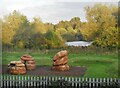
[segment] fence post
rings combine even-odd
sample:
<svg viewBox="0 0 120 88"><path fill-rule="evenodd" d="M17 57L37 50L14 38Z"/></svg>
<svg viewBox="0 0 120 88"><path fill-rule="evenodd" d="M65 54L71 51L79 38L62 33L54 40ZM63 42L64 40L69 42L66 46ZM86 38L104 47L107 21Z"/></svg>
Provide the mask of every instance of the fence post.
<svg viewBox="0 0 120 88"><path fill-rule="evenodd" d="M74 85L74 78L72 76L72 88Z"/></svg>
<svg viewBox="0 0 120 88"><path fill-rule="evenodd" d="M92 82L91 78L89 78L89 87L91 88L91 84Z"/></svg>
<svg viewBox="0 0 120 88"><path fill-rule="evenodd" d="M71 80L69 76L67 79L71 84Z"/></svg>
<svg viewBox="0 0 120 88"><path fill-rule="evenodd" d="M93 78L93 87L95 87L95 78Z"/></svg>
<svg viewBox="0 0 120 88"><path fill-rule="evenodd" d="M45 88L46 84L46 78L47 77L43 76L44 83L44 87L42 88Z"/></svg>
<svg viewBox="0 0 120 88"><path fill-rule="evenodd" d="M21 84L22 88L24 85L23 80L24 80L22 75L21 80Z"/></svg>
<svg viewBox="0 0 120 88"><path fill-rule="evenodd" d="M88 81L89 81L87 77L85 80L86 84L85 85L87 88L89 84Z"/></svg>
<svg viewBox="0 0 120 88"><path fill-rule="evenodd" d="M20 76L19 74L18 79L19 88L21 87L21 83Z"/></svg>
<svg viewBox="0 0 120 88"><path fill-rule="evenodd" d="M107 78L107 86L109 86L109 78Z"/></svg>
<svg viewBox="0 0 120 88"><path fill-rule="evenodd" d="M81 78L79 76L78 80L79 78L79 87L81 87Z"/></svg>

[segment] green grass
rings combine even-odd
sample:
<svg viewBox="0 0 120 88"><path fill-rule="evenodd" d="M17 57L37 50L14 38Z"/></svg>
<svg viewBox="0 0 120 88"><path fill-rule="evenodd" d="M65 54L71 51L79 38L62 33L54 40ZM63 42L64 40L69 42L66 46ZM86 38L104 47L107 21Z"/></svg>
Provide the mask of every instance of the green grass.
<svg viewBox="0 0 120 88"><path fill-rule="evenodd" d="M71 66L85 66L87 69L85 74L84 77L116 77L118 76L114 74L118 74L117 73L114 69L118 68L118 58L117 54L113 54L109 53L107 54L103 53L101 54L89 53L85 53L77 52L79 53L74 52L70 52L68 56L69 58L68 64ZM47 54L39 52L35 53L37 52L32 52L28 53L29 54L34 58L35 58L36 62L37 65L41 65L44 66L42 65L52 66L53 60L52 62L52 57L55 55L56 51L54 53L54 50L51 54L51 52ZM8 64L10 61L15 60L20 60L20 56L24 55L22 54L27 54L27 53L28 52L3 52L2 56L2 60L4 65ZM112 64L116 64L115 66ZM110 69L111 68L113 69Z"/></svg>

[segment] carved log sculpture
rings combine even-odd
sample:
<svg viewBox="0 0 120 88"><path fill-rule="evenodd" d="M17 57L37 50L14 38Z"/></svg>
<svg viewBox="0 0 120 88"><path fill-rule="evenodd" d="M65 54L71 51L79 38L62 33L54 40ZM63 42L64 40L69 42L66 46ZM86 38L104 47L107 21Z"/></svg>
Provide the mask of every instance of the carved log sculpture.
<svg viewBox="0 0 120 88"><path fill-rule="evenodd" d="M67 57L68 54L66 50L65 50L58 52L53 58L53 62L54 60L52 69L54 70L58 70L62 71L69 70L69 66L67 65L68 61L68 55Z"/></svg>
<svg viewBox="0 0 120 88"><path fill-rule="evenodd" d="M20 61L11 61L8 65L8 70L10 74L25 74L26 73L26 69L25 64L24 64Z"/></svg>
<svg viewBox="0 0 120 88"><path fill-rule="evenodd" d="M27 55L23 55L21 58L21 62L25 64L26 65L26 69L31 70L35 69L36 68L35 61L32 57L33 56Z"/></svg>

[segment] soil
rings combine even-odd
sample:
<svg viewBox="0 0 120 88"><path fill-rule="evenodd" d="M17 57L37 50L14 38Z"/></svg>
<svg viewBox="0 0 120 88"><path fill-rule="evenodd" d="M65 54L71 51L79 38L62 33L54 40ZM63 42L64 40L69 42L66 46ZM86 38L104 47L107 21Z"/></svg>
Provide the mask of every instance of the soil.
<svg viewBox="0 0 120 88"><path fill-rule="evenodd" d="M53 67L51 66L37 66L35 70L27 70L27 73L24 75L35 75L48 76L80 76L78 77L83 76L84 76L84 75L86 71L86 67L81 67L75 66L77 67L73 66L70 66L70 70L66 71L55 71L51 69ZM0 66L1 67L3 68L1 69L0 70L0 74L9 74L8 71L8 67L5 65L4 65Z"/></svg>

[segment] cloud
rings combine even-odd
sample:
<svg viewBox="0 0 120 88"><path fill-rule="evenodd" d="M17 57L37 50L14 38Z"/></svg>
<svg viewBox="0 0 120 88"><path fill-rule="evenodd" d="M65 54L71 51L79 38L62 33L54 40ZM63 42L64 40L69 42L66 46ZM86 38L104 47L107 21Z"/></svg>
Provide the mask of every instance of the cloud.
<svg viewBox="0 0 120 88"><path fill-rule="evenodd" d="M57 0L58 1L54 0L6 0L2 1L3 4L0 3L0 10L1 10L0 14L1 14L0 16L2 16L11 12L14 10L18 10L19 11L23 14L27 16L29 20L31 20L36 16L41 18L43 22L48 22L57 23L61 20L69 20L73 17L77 17L76 16L81 18L81 21L86 21L85 16L85 14L84 7L90 5L88 6L92 6L98 2L100 2L100 0L88 0L90 1L86 0ZM113 1L111 0L103 0L106 1L108 4L108 1ZM117 3L109 2L114 4L117 5Z"/></svg>
<svg viewBox="0 0 120 88"><path fill-rule="evenodd" d="M81 17L81 20L84 21L85 21L85 16L83 15L85 15L83 7L84 7L83 3L79 2L55 2L55 3L47 5L41 5L43 6L39 5L34 7L30 7L20 10L21 12L28 16L29 20L30 19L35 16L37 16L41 17L44 22L49 22L56 23L60 21L61 20L69 20L73 17L77 17L75 16Z"/></svg>

